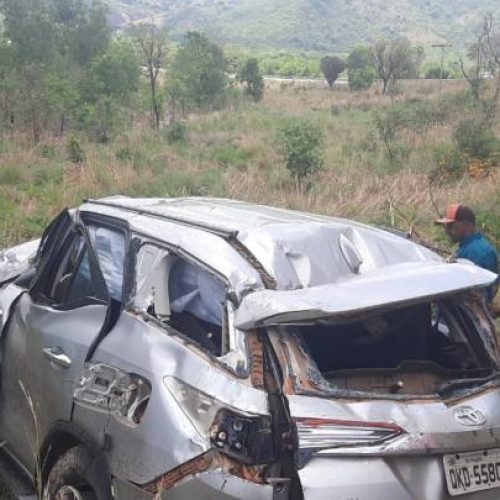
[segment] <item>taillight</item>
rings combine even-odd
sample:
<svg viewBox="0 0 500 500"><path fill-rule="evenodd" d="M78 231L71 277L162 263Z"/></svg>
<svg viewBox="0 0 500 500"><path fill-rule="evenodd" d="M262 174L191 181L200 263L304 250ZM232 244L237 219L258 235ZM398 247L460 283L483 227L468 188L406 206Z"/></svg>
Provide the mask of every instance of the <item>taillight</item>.
<svg viewBox="0 0 500 500"><path fill-rule="evenodd" d="M227 406L226 404L171 376L165 376L164 384L176 401L201 438L208 441L219 451L237 460L242 463L251 465L264 464L274 461L274 439L270 416L266 415L245 414Z"/></svg>
<svg viewBox="0 0 500 500"><path fill-rule="evenodd" d="M258 417L246 417L225 409L219 412L211 428L211 441L220 451L234 458L240 462L253 465L269 463L275 460L273 435L270 418L264 416Z"/></svg>
<svg viewBox="0 0 500 500"><path fill-rule="evenodd" d="M299 442L299 449L317 450L347 446L366 446L378 444L391 439L405 432L402 428L393 423L375 422L356 421L336 419L297 418L295 421Z"/></svg>

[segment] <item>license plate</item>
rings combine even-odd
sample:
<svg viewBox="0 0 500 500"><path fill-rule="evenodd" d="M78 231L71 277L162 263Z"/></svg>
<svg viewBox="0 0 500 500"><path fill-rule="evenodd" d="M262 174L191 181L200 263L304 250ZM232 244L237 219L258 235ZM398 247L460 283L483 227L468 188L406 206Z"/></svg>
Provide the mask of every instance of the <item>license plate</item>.
<svg viewBox="0 0 500 500"><path fill-rule="evenodd" d="M455 496L478 491L496 488L500 487L500 448L491 450L468 453L451 454L443 456L443 461L448 491L450 495Z"/></svg>

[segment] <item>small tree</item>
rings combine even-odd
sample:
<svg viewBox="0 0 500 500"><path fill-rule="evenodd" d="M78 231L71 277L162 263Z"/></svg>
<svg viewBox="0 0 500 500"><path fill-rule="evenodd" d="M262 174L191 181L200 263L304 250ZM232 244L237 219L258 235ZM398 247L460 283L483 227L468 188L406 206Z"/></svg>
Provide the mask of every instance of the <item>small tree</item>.
<svg viewBox="0 0 500 500"><path fill-rule="evenodd" d="M85 84L85 98L91 102L96 98L103 95L119 100L122 104L128 100L131 94L137 90L139 85L140 71L140 63L136 55L130 42L126 39L117 39L108 47L107 51L101 54L93 60L87 73L87 78Z"/></svg>
<svg viewBox="0 0 500 500"><path fill-rule="evenodd" d="M380 139L384 145L388 157L391 162L397 159L397 143L401 130L405 127L407 118L404 109L401 107L396 105L375 113L375 125L379 135Z"/></svg>
<svg viewBox="0 0 500 500"><path fill-rule="evenodd" d="M475 106L483 102L486 120L490 126L496 114L500 98L500 31L497 26L494 15L490 12L484 18L482 27L475 42L468 50L468 57L472 63L468 70L465 69L462 58L460 61L463 75L469 84ZM496 80L496 82L493 86L493 94L489 97L485 83L486 75Z"/></svg>
<svg viewBox="0 0 500 500"><path fill-rule="evenodd" d="M376 75L373 63L370 49L367 47L356 47L349 55L346 62L349 88L356 91L362 90L370 88L374 81Z"/></svg>
<svg viewBox="0 0 500 500"><path fill-rule="evenodd" d="M394 84L398 79L418 76L418 69L422 60L422 52L417 49L413 49L409 41L403 37L392 42L382 39L373 44L371 48L374 67L383 84L382 93L386 94L389 88L389 84Z"/></svg>
<svg viewBox="0 0 500 500"><path fill-rule="evenodd" d="M245 84L245 93L256 102L262 98L264 90L264 80L259 68L258 60L254 58L251 58L246 60L244 64L240 68L238 72L238 79L240 82Z"/></svg>
<svg viewBox="0 0 500 500"><path fill-rule="evenodd" d="M335 56L326 56L321 59L321 69L327 81L330 88L333 88L334 83L338 78L340 74L344 71L346 66L343 60Z"/></svg>
<svg viewBox="0 0 500 500"><path fill-rule="evenodd" d="M14 71L14 66L15 54L11 45L5 37L0 33L0 135L4 126L13 126L15 121L14 110L14 104L16 88L16 81Z"/></svg>
<svg viewBox="0 0 500 500"><path fill-rule="evenodd" d="M138 47L142 59L142 63L149 81L151 93L151 104L152 122L153 128L159 128L161 119L161 101L158 90L158 78L165 61L167 53L167 32L154 22L138 24L131 29L131 35Z"/></svg>
<svg viewBox="0 0 500 500"><path fill-rule="evenodd" d="M323 139L323 133L318 126L308 121L293 120L281 129L279 134L280 144L280 152L284 159L291 176L299 185L304 178L320 170L323 165L323 153L322 149Z"/></svg>
<svg viewBox="0 0 500 500"><path fill-rule="evenodd" d="M85 130L92 140L103 144L111 141L124 122L123 110L119 105L116 100L111 97L105 96L100 98L94 103L88 103L82 106L79 112L79 122L81 127Z"/></svg>
<svg viewBox="0 0 500 500"><path fill-rule="evenodd" d="M216 106L224 95L227 87L227 77L226 73L227 63L223 52L219 46L212 42L204 35L195 32L191 32L186 35L185 41L176 54L171 67L171 77L168 82L168 88L169 94L185 106L194 106L199 109Z"/></svg>
<svg viewBox="0 0 500 500"><path fill-rule="evenodd" d="M483 29L485 41L485 50L487 54L488 66L489 72L492 77L496 78L496 83L494 89L494 93L491 99L491 103L489 107L487 107L486 114L487 121L491 124L496 114L500 99L500 33L499 24L495 19L493 13L488 13L484 19Z"/></svg>

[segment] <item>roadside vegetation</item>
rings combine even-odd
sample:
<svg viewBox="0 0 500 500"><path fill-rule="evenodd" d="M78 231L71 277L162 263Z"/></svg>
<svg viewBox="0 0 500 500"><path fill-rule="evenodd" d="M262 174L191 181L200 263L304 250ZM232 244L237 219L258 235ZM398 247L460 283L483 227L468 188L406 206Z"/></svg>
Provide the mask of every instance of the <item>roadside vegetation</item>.
<svg viewBox="0 0 500 500"><path fill-rule="evenodd" d="M262 79L263 69L259 57L231 58L222 48L200 33L188 33L180 45L172 48L165 32L154 23L138 26L116 38L107 29L101 4L93 2L89 8L68 0L50 1L42 12L30 0L3 0L4 26L0 46L0 247L8 246L39 235L46 223L63 207L77 205L82 199L117 194L137 196L224 196L334 215L413 232L446 246L444 235L431 223L449 202L458 200L476 207L482 229L500 246L500 197L499 184L500 144L498 35L492 26L470 45L482 44L479 56L472 49L462 66L466 78L459 81L415 78L424 75L421 52L403 40L383 41L355 49L348 57L328 56L316 63L333 87L294 82L271 85ZM334 85L344 67L350 85ZM493 78L485 79L483 74L486 67Z"/></svg>

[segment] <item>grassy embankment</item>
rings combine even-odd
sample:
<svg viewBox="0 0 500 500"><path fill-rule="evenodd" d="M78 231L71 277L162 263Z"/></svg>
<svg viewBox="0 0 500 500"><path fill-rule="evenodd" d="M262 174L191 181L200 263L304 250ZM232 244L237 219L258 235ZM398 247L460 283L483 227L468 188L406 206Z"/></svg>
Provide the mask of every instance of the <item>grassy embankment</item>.
<svg viewBox="0 0 500 500"><path fill-rule="evenodd" d="M383 145L377 136L374 125L374 110L391 104L391 98L380 96L376 88L368 92L353 94L344 89L278 88L268 91L263 101L257 105L241 104L227 111L192 117L187 122L188 138L186 143L168 144L164 131L154 132L140 125L120 136L111 144L101 145L86 142L83 136L79 138L87 159L81 166L67 160L66 141L50 139L34 147L25 138L4 136L0 144L0 248L37 236L45 225L61 208L78 204L82 199L120 193L135 196L171 196L200 195L228 197L351 218L373 224L392 225L407 230L412 222L430 239L445 241L442 234L431 224L437 214L432 201L442 210L449 202L460 200L476 208L486 233L500 245L500 207L499 168L485 178L467 175L429 187L429 172L437 167L433 152L440 143L451 143L452 129L466 111L460 106L460 100L439 96L439 82L409 82L398 101L416 99L442 102L447 99L445 123L429 127L422 133L404 132L398 142L404 146L405 156L392 164L387 158ZM308 186L299 190L290 179L277 150L276 138L279 127L285 120L295 117L308 118L319 123L325 132L325 165L323 171L311 178ZM461 91L459 82L446 82L445 94ZM500 136L500 118L494 127Z"/></svg>
<svg viewBox="0 0 500 500"><path fill-rule="evenodd" d="M142 125L120 136L112 144L96 145L79 138L87 156L83 165L75 165L67 159L66 140L56 141L52 139L34 147L25 138L4 136L0 144L0 248L38 236L47 222L63 207L76 205L84 198L121 193L136 196L172 196L195 195L222 196L352 218L361 221L407 229L412 222L431 239L444 243L443 234L431 224L436 215L431 196L441 209L450 201L460 200L475 207L487 234L500 246L500 193L498 168L486 178L468 175L429 188L429 173L437 167L432 152L439 144L450 143L453 127L465 113L459 99L448 103L447 123L431 127L423 134L406 133L400 140L406 148L405 158L395 163L388 162L383 146L374 134L374 111L391 103L390 98L382 97L375 90L354 95L344 89L277 88L268 92L262 102L256 105L242 105L228 111L193 117L188 121L188 141L183 144L168 145L164 131L155 133ZM277 151L276 137L279 126L286 120L294 117L308 118L318 122L325 131L325 167L304 189L298 189L290 179ZM404 94L397 99L404 101L416 98L439 102L446 98L438 95L439 82L419 82L407 85ZM450 95L461 90L456 83L447 83L445 89ZM496 120L496 132L500 135L500 120ZM0 486L0 498L7 498L5 493Z"/></svg>

